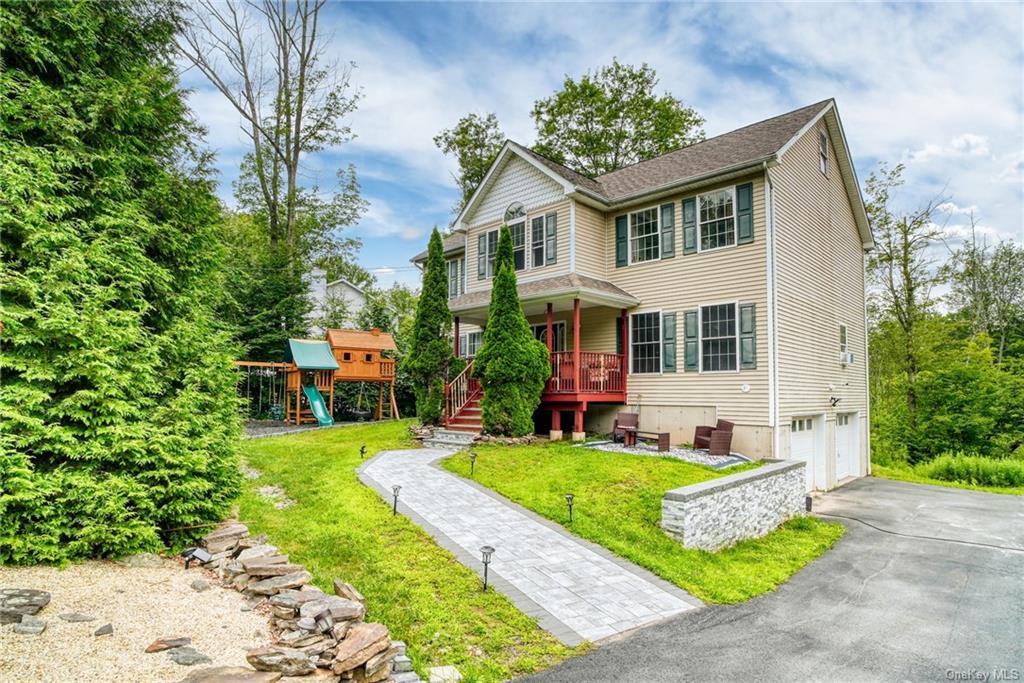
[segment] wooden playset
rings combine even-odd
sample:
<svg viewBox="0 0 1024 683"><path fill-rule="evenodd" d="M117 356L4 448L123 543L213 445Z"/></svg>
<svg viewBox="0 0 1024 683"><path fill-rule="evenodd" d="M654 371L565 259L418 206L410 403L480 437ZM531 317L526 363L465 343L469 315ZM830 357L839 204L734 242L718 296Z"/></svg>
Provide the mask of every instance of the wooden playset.
<svg viewBox="0 0 1024 683"><path fill-rule="evenodd" d="M246 373L246 394L251 410L255 407L260 415L264 402L271 407L279 406L280 418L297 425L316 422L323 426L333 424L334 385L338 382L368 382L378 385L375 419L399 418L394 388L396 360L383 354L396 351L397 347L392 336L377 329L366 331L333 329L327 331L325 340L289 339L285 352L284 362L274 363L251 361L236 361L235 365ZM253 399L250 388L258 384L257 398Z"/></svg>

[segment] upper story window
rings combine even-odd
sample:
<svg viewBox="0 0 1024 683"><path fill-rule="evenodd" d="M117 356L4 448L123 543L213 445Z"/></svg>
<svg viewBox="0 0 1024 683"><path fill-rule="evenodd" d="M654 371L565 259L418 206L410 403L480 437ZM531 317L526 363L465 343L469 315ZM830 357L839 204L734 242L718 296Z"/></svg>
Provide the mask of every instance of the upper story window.
<svg viewBox="0 0 1024 683"><path fill-rule="evenodd" d="M660 259L659 230L659 212L657 207L647 209L635 212L629 214L630 262L635 263Z"/></svg>
<svg viewBox="0 0 1024 683"><path fill-rule="evenodd" d="M526 221L524 219L519 222L509 226L511 233L513 245L513 257L514 269L518 271L526 269Z"/></svg>
<svg viewBox="0 0 1024 683"><path fill-rule="evenodd" d="M839 324L839 340L840 352L844 353L848 351L847 328L845 324Z"/></svg>
<svg viewBox="0 0 1024 683"><path fill-rule="evenodd" d="M738 345L736 303L723 304L706 306L701 307L701 369L706 372L725 371L737 371L737 351Z"/></svg>
<svg viewBox="0 0 1024 683"><path fill-rule="evenodd" d="M494 264L499 232L498 230L494 230L480 234L477 239L477 257L478 279L485 279L493 276Z"/></svg>
<svg viewBox="0 0 1024 683"><path fill-rule="evenodd" d="M551 212L541 216L528 217L521 203L516 202L510 205L504 215L505 223L511 234L513 246L513 263L516 271L522 271L528 268L537 268L557 262L557 212ZM499 234L499 230L495 229L481 234L477 238L477 257L478 279L482 280L494 276L494 263Z"/></svg>
<svg viewBox="0 0 1024 683"><path fill-rule="evenodd" d="M523 204L519 202L513 202L506 210L504 216L504 222L509 223L518 219L525 218L526 214Z"/></svg>
<svg viewBox="0 0 1024 683"><path fill-rule="evenodd" d="M823 131L819 131L819 163L820 171L823 175L827 175L828 171L828 164L829 160L828 155L828 139L826 133Z"/></svg>
<svg viewBox="0 0 1024 683"><path fill-rule="evenodd" d="M448 289L449 299L464 293L465 289L464 277L465 273L465 258L458 258L447 261L448 271Z"/></svg>
<svg viewBox="0 0 1024 683"><path fill-rule="evenodd" d="M701 251L730 246L736 243L735 203L734 198L733 187L699 195L699 224L700 246Z"/></svg>

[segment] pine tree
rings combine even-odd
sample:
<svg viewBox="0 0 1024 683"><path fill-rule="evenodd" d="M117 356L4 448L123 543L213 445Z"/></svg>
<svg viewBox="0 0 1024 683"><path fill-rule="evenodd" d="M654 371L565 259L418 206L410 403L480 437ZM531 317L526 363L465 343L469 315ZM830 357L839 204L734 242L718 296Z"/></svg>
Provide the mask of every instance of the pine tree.
<svg viewBox="0 0 1024 683"><path fill-rule="evenodd" d="M496 274L493 281L491 300L482 345L474 362L474 375L480 379L484 394L481 403L483 428L486 432L499 435L522 436L533 432L533 414L539 405L542 391L550 373L550 358L545 344L535 339L520 304L513 261L512 238L507 226L503 226L500 233L494 264Z"/></svg>
<svg viewBox="0 0 1024 683"><path fill-rule="evenodd" d="M452 316L448 306L448 284L441 236L435 227L430 239L422 289L417 305L414 325L412 346L403 366L415 385L417 415L423 424L439 424L443 415L444 401L444 387L455 364L450 336L452 331Z"/></svg>
<svg viewBox="0 0 1024 683"><path fill-rule="evenodd" d="M211 318L220 291L219 209L204 156L195 149L196 134L169 54L177 24L170 4L110 2L5 3L0 10L0 92L5 111L0 119L0 318L3 324L0 340L0 563L54 562L151 550L182 539L180 528L219 520L238 493L237 445L240 427L230 344Z"/></svg>

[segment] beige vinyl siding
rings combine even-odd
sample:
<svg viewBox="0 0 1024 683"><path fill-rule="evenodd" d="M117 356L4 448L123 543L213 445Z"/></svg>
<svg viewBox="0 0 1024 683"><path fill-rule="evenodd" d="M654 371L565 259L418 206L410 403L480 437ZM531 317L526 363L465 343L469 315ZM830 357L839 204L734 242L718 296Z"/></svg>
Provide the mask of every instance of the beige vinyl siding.
<svg viewBox="0 0 1024 683"><path fill-rule="evenodd" d="M607 268L605 228L605 219L603 213L589 206L577 202L575 206L576 222L576 272L596 278L603 279L607 278Z"/></svg>
<svg viewBox="0 0 1024 683"><path fill-rule="evenodd" d="M671 406L716 407L718 417L749 426L767 426L769 422L768 337L767 282L765 236L764 185L761 175L709 188L705 191L753 182L754 242L697 253L683 254L681 200L699 193L687 193L656 202L658 206L671 201L676 204L675 257L619 267L615 265L615 217L625 212L608 213L605 219L605 257L607 279L639 299L642 303L629 313L661 310L677 314L677 372L657 375L630 374L628 380L628 403L633 404ZM757 368L728 372L684 372L683 313L701 306L727 302L756 304ZM742 385L749 385L749 391L743 392Z"/></svg>
<svg viewBox="0 0 1024 683"><path fill-rule="evenodd" d="M569 272L570 222L570 200L564 199L551 204L534 207L526 206L527 268L517 272L517 279L519 283L527 282ZM557 213L557 259L556 263L539 267L533 267L531 261L531 247L530 240L532 219L553 212ZM499 220L469 228L467 235L466 253L467 265L467 292L489 290L492 285L492 278L478 279L477 261L478 243L478 236L483 233L498 229L503 225L503 220Z"/></svg>
<svg viewBox="0 0 1024 683"><path fill-rule="evenodd" d="M827 425L825 435L829 463L834 449L834 423L836 412L859 412L861 470L864 474L868 424L866 374L867 349L864 315L864 252L832 144L833 137L823 120L803 135L785 154L780 165L772 170L776 239L778 374L779 417L783 435L788 433L790 418L802 415L825 415ZM855 363L844 368L839 362L839 323L847 326L848 348L855 356ZM827 177L819 171L818 136L821 129L829 133L829 168ZM829 396L841 398L836 408L830 405ZM782 439L783 456L789 439Z"/></svg>
<svg viewBox="0 0 1024 683"><path fill-rule="evenodd" d="M513 154L508 156L504 166L497 170L485 195L481 198L473 213L464 218L464 225L471 226L489 224L503 219L506 210L511 203L520 202L527 208L549 205L564 197L564 187L517 155Z"/></svg>

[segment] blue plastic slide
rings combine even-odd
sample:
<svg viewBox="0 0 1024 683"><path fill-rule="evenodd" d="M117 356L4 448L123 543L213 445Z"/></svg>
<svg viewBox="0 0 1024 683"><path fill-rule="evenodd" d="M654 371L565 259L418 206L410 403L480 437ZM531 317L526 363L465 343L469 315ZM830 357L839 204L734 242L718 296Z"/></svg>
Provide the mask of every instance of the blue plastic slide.
<svg viewBox="0 0 1024 683"><path fill-rule="evenodd" d="M330 426L335 423L327 408L323 397L315 386L302 385L303 392L307 398L315 418L320 426Z"/></svg>

